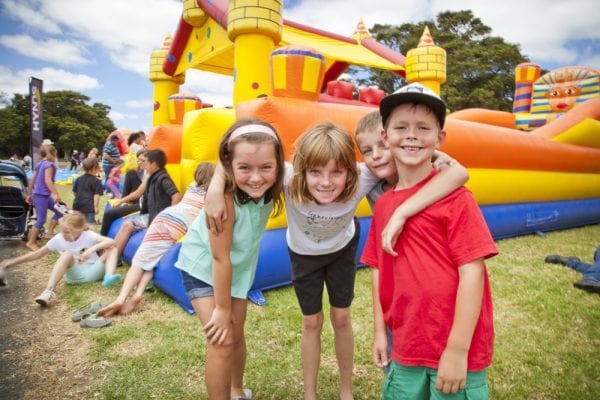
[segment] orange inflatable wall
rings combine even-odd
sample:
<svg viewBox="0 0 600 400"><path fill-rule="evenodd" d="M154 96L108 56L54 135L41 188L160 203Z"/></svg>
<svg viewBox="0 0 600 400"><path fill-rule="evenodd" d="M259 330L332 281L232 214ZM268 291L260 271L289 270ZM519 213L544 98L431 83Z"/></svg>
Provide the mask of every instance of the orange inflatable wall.
<svg viewBox="0 0 600 400"><path fill-rule="evenodd" d="M148 150L157 149L162 149L165 153L167 157L167 164L179 164L181 160L182 127L181 125L167 124L162 124L155 128L150 138L148 145Z"/></svg>
<svg viewBox="0 0 600 400"><path fill-rule="evenodd" d="M241 103L236 106L236 118L252 117L261 119L270 123L275 127L282 140L286 159L290 159L294 151L294 142L300 135L311 127L321 122L330 121L346 129L354 139L355 128L359 119L375 109L368 107L350 106L331 103L319 103L287 98L268 97ZM360 161L360 152L356 149Z"/></svg>

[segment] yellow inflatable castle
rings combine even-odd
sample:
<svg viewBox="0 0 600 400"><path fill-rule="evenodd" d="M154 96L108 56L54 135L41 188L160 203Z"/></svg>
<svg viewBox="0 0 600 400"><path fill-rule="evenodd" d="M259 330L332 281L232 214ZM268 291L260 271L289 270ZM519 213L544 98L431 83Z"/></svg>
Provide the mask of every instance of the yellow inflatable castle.
<svg viewBox="0 0 600 400"><path fill-rule="evenodd" d="M353 36L345 37L286 20L282 17L282 2L269 0L184 0L181 20L173 38L168 37L161 48L151 54L150 79L154 85L153 131L149 147L167 151L169 173L182 189L190 182L197 162L217 160L217 145L228 126L238 117L256 117L271 123L281 134L286 156L291 156L295 139L314 123L329 120L353 132L358 119L375 108L384 93L375 88L354 88L351 84L336 80L351 64L388 70L406 78L408 82L419 81L438 92L446 79L446 55L426 30L417 48L408 52L406 57L376 42L360 21ZM600 222L600 104L598 71L583 67L569 67L540 76L540 68L530 63L517 66L514 113L480 109L463 110L449 115L446 122L447 139L442 149L468 167L471 177L468 186L474 194L495 238L500 238ZM291 278L285 238L285 220L283 216L270 222L261 249L254 288L258 291L289 283ZM196 97L177 93L189 68L232 76L233 93L232 108L214 108ZM191 309L178 275L173 266L179 249L176 245L160 262L155 274L155 283L186 309ZM364 202L358 213L364 239L370 223L370 210ZM126 249L125 257L131 256L137 247L134 237Z"/></svg>

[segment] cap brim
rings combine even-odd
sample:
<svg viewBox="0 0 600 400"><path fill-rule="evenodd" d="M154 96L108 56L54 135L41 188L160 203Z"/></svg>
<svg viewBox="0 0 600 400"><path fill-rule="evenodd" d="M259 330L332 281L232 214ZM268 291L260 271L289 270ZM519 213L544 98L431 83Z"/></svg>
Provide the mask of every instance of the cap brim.
<svg viewBox="0 0 600 400"><path fill-rule="evenodd" d="M411 92L406 92L404 93L398 93L389 95L383 98L380 104L380 112L383 124L385 124L393 110L398 106L402 104L408 103L423 104L429 107L434 113L440 123L440 126L443 128L446 112L446 105L442 100L426 94Z"/></svg>

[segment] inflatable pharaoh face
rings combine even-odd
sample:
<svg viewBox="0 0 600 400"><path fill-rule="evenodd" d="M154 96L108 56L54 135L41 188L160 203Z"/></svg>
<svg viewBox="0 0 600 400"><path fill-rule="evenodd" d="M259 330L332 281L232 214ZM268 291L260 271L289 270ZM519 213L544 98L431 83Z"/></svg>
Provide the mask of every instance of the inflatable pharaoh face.
<svg viewBox="0 0 600 400"><path fill-rule="evenodd" d="M568 82L551 86L546 94L549 105L553 112L562 113L572 108L576 103L577 98L581 95L581 87L576 83L572 82Z"/></svg>
<svg viewBox="0 0 600 400"><path fill-rule="evenodd" d="M585 67L566 67L549 72L541 77L533 84L532 107L532 113L536 114L541 113L553 114L566 112L578 104L590 99L599 95L599 81L600 73L596 69Z"/></svg>

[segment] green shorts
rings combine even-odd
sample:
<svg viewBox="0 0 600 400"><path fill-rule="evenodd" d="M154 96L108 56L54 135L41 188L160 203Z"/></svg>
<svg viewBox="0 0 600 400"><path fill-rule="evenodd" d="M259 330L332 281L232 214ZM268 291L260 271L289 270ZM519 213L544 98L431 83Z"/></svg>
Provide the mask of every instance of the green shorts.
<svg viewBox="0 0 600 400"><path fill-rule="evenodd" d="M94 262L89 262L82 264L74 264L65 271L64 278L65 282L69 284L78 284L102 280L105 272L105 266L101 259L98 259Z"/></svg>
<svg viewBox="0 0 600 400"><path fill-rule="evenodd" d="M382 400L415 399L474 400L482 400L490 398L486 380L487 369L480 371L467 373L467 380L465 389L453 394L445 394L435 389L437 374L437 369L422 367L411 367L403 366L393 361L390 365L390 371L386 376L383 384L382 395Z"/></svg>

